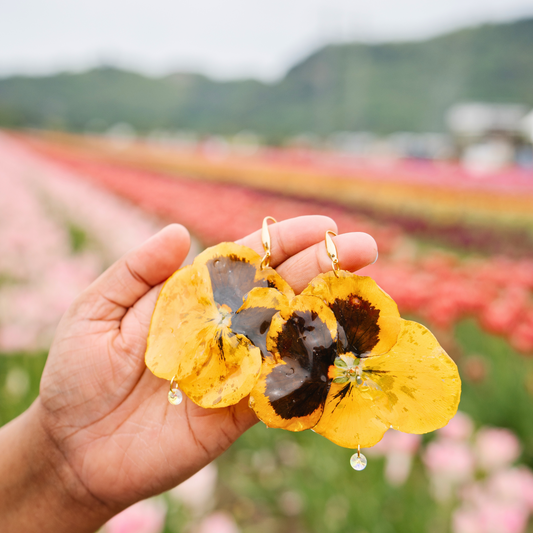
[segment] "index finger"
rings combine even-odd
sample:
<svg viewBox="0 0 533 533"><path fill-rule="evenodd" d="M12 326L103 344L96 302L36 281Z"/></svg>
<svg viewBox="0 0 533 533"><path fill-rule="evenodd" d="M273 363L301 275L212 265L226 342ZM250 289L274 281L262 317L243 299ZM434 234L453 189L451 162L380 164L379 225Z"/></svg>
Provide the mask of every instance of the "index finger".
<svg viewBox="0 0 533 533"><path fill-rule="evenodd" d="M268 226L271 238L271 257L270 266L274 268L293 256L324 239L324 235L327 230L337 231L337 226L334 220L328 217L319 215L311 215L309 216L302 216L282 221ZM238 244L244 245L252 249L261 255L265 254L264 253L261 236L261 230L259 230L237 241Z"/></svg>

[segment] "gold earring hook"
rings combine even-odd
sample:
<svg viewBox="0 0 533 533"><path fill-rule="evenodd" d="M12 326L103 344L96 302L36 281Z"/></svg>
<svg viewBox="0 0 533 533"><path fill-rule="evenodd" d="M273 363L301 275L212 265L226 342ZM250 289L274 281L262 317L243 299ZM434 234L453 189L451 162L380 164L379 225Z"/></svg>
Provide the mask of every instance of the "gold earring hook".
<svg viewBox="0 0 533 533"><path fill-rule="evenodd" d="M278 222L272 217L268 216L263 219L262 228L262 242L265 254L261 261L261 269L264 269L270 266L271 250L271 245L270 234L268 228L268 219L276 223Z"/></svg>
<svg viewBox="0 0 533 533"><path fill-rule="evenodd" d="M326 250L332 262L332 268L334 273L337 278L338 276L337 271L340 270L338 255L337 249L330 234L337 236L335 232L331 230L327 230L325 234L325 242Z"/></svg>

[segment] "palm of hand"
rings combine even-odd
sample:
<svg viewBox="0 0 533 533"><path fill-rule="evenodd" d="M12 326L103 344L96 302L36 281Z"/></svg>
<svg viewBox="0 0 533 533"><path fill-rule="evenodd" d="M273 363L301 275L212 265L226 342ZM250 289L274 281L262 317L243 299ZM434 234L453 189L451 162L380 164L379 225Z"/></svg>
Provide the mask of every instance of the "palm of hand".
<svg viewBox="0 0 533 533"><path fill-rule="evenodd" d="M167 403L168 382L156 378L144 365L144 354L150 320L161 282L179 267L187 252L189 240L185 229L175 225L169 227L113 266L75 301L60 323L42 379L40 400L43 408L43 426L61 452L75 475L89 493L107 506L119 508L172 487L184 480L223 452L233 441L257 420L245 401L230 408L204 410L186 398L178 408ZM311 246L321 240L326 229L334 229L333 221L324 217L304 217L280 224L272 236L282 248L274 264L281 264L278 270L297 291L315 275L329 267L323 247ZM357 236L359 247L356 253L346 255L347 263L356 268L368 263L375 257L375 242L365 234L350 234ZM261 252L259 233L246 238L241 242ZM298 239L287 236L297 234Z"/></svg>

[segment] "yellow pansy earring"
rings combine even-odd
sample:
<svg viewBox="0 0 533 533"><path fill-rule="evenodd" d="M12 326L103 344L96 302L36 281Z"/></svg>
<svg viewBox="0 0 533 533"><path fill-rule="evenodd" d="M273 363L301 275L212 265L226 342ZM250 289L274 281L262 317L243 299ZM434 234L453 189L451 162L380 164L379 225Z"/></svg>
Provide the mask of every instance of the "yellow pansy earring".
<svg viewBox="0 0 533 533"><path fill-rule="evenodd" d="M152 316L145 357L146 366L157 376L170 381L169 402L176 405L183 401L180 389L199 406L210 408L224 407L235 404L248 395L260 374L262 361L266 351L266 335L271 319L294 295L293 289L270 266L271 245L267 224L270 217L266 217L263 222L262 238L265 251L264 257L247 247L233 243L223 243L207 249L196 257L192 265L181 268L168 279L161 290Z"/></svg>
<svg viewBox="0 0 533 533"><path fill-rule="evenodd" d="M250 395L250 404L256 414L267 426L296 431L311 429L339 445L358 450L351 459L353 469L362 470L366 465L366 459L359 449L375 445L389 428L411 433L425 433L443 427L456 413L460 397L461 384L456 365L440 346L429 330L420 324L400 318L396 303L371 278L360 276L340 269L337 251L332 238L336 233L329 231L325 235L327 252L332 261L333 271L315 277L304 291L274 315L266 340L267 351L259 378Z"/></svg>

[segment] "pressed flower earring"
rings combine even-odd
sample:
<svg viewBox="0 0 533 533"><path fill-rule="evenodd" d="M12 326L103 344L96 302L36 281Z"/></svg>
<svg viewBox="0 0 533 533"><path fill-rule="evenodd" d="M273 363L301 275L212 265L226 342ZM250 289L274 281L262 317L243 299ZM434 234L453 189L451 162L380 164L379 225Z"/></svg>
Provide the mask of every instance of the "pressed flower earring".
<svg viewBox="0 0 533 533"><path fill-rule="evenodd" d="M266 351L266 335L271 319L294 295L293 289L270 266L271 249L268 221L272 217L266 217L263 222L262 238L265 251L264 257L247 247L233 243L223 243L207 249L196 257L192 265L181 268L168 279L161 290L152 316L145 357L146 365L156 376L170 380L169 402L177 406L181 401L183 392L198 405L209 408L224 407L235 404L248 395L260 374L262 360Z"/></svg>
<svg viewBox="0 0 533 533"><path fill-rule="evenodd" d="M387 429L391 428L410 433L425 433L443 427L457 411L461 385L456 365L440 346L430 331L418 323L402 319L395 303L371 278L356 275L340 269L337 251L331 235L337 235L329 230L325 235L327 252L332 261L333 271L315 277L304 291L273 317L266 344L268 351L258 380L250 395L250 404L259 418L268 426L297 431L311 429L339 445L358 450L350 460L354 469L361 470L366 466L366 459L360 451L361 447L370 447L380 441Z"/></svg>

